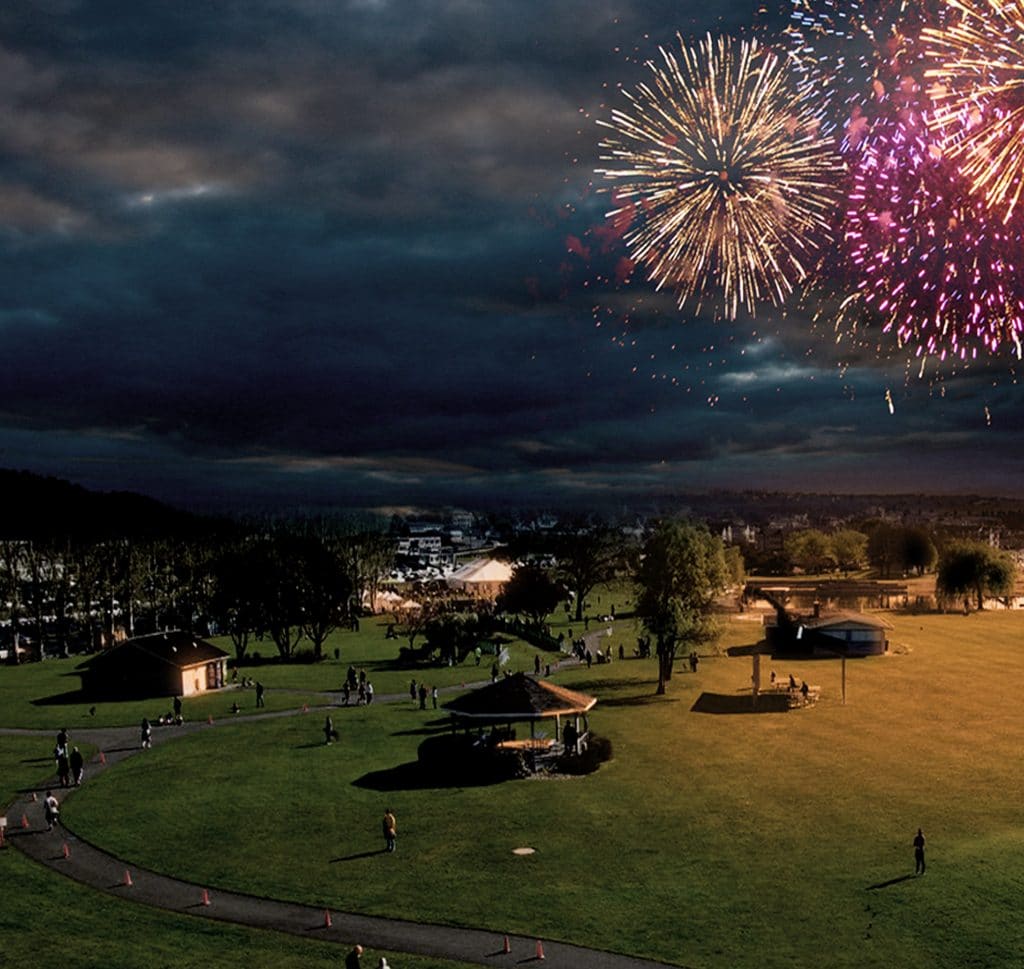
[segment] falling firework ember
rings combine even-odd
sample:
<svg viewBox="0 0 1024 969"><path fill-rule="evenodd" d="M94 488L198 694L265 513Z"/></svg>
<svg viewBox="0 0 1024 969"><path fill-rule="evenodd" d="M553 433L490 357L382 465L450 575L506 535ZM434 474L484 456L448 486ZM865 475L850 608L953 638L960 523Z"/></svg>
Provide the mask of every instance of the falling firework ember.
<svg viewBox="0 0 1024 969"><path fill-rule="evenodd" d="M653 77L627 94L629 109L614 111L601 144L603 167L597 172L613 183L618 206L607 215L613 221L629 215L633 220L624 237L633 261L643 267L658 287L674 290L679 307L709 308L718 316L735 319L741 309L753 315L757 303L783 304L796 282L805 278L828 231L829 214L836 204L839 160L821 128L819 112L796 87L786 62L756 42L707 37L691 48L681 42L679 55L660 47L661 63L647 62Z"/></svg>
<svg viewBox="0 0 1024 969"><path fill-rule="evenodd" d="M943 29L927 29L921 33L929 54L939 62L926 72L935 82L929 92L936 105L932 124L947 139L946 150L960 162L974 192L984 197L992 208L1008 220L1020 203L1024 179L1024 5L1021 0L946 0L956 19Z"/></svg>

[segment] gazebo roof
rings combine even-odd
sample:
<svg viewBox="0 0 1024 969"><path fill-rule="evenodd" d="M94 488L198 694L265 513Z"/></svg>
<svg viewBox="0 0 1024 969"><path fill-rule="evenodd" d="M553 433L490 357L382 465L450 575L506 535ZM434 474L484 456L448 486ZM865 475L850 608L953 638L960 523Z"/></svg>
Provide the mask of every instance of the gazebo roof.
<svg viewBox="0 0 1024 969"><path fill-rule="evenodd" d="M518 673L480 688L442 705L456 717L497 720L532 720L587 712L597 703L596 698L558 686L546 680Z"/></svg>

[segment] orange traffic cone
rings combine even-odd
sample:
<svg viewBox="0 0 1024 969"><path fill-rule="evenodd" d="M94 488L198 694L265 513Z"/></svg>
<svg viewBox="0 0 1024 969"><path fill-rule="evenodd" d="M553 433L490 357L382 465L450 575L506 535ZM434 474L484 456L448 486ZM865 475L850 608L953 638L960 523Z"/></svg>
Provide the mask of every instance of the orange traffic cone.
<svg viewBox="0 0 1024 969"><path fill-rule="evenodd" d="M330 912L328 909L325 909L324 914L324 928L332 928L332 922Z"/></svg>
<svg viewBox="0 0 1024 969"><path fill-rule="evenodd" d="M209 894L208 890L204 888L202 891L201 904L204 906L210 906L210 901Z"/></svg>
<svg viewBox="0 0 1024 969"><path fill-rule="evenodd" d="M544 960L545 956L543 946L541 940L538 939L536 942L536 949L535 958L538 960Z"/></svg>
<svg viewBox="0 0 1024 969"><path fill-rule="evenodd" d="M123 885L126 887L132 887L133 883L129 869L125 869L123 880Z"/></svg>
<svg viewBox="0 0 1024 969"><path fill-rule="evenodd" d="M509 936L506 934L503 941L503 953L508 954L511 950Z"/></svg>
<svg viewBox="0 0 1024 969"><path fill-rule="evenodd" d="M63 858L67 860L70 856L70 852L69 845L67 841L63 842L62 850Z"/></svg>

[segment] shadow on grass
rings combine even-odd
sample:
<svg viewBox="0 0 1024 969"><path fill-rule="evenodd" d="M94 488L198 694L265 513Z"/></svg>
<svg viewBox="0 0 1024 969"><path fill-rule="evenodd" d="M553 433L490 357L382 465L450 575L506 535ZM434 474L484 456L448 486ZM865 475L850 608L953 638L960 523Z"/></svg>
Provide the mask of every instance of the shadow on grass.
<svg viewBox="0 0 1024 969"><path fill-rule="evenodd" d="M910 880L912 880L917 876L910 874L905 874L905 875L894 878L887 881L868 886L866 890L871 891L881 889Z"/></svg>
<svg viewBox="0 0 1024 969"><path fill-rule="evenodd" d="M651 692L639 695L624 697L613 697L601 699L600 703L601 707L615 707L638 706L653 704L678 703L681 699L675 696L659 695Z"/></svg>
<svg viewBox="0 0 1024 969"><path fill-rule="evenodd" d="M418 728L392 732L391 736L431 736L451 730L451 721L447 719L438 721L432 721Z"/></svg>
<svg viewBox="0 0 1024 969"><path fill-rule="evenodd" d="M750 656L756 654L771 655L770 649L765 642L761 642L739 646L734 646L728 647L725 651L728 656L733 657Z"/></svg>
<svg viewBox="0 0 1024 969"><path fill-rule="evenodd" d="M30 700L32 706L39 706L71 705L96 702L94 697L85 693L80 689L76 689L53 695Z"/></svg>
<svg viewBox="0 0 1024 969"><path fill-rule="evenodd" d="M367 851L356 853L346 856L330 859L329 863L332 864L360 860L373 857L386 852L387 848L381 848L377 850Z"/></svg>
<svg viewBox="0 0 1024 969"><path fill-rule="evenodd" d="M386 792L409 790L440 789L462 787L478 787L489 786L503 782L500 778L474 776L469 773L440 773L415 761L399 765L390 769L368 772L352 782L354 786L371 790Z"/></svg>
<svg viewBox="0 0 1024 969"><path fill-rule="evenodd" d="M691 708L691 712L714 714L748 714L787 713L789 709L788 697L783 694L761 694L758 699L757 706L753 706L750 693L732 694L720 694L704 692L700 695Z"/></svg>

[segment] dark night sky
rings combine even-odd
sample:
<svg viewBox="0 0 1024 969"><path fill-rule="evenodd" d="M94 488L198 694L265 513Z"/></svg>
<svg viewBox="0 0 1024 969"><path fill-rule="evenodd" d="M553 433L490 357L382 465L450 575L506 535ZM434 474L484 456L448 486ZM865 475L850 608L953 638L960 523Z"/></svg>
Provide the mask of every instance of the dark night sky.
<svg viewBox="0 0 1024 969"><path fill-rule="evenodd" d="M355 506L521 503L612 507L705 488L1018 493L1024 480L1024 398L1009 357L922 379L895 353L860 352L797 310L729 324L689 318L639 275L621 285L605 281L623 250L600 231L609 196L593 191L600 117L607 117L617 84L635 85L658 44L709 30L750 31L755 6L704 3L487 0L225 0L218 2L7 0L0 10L0 465L58 475L97 489L128 488L180 503L326 502Z"/></svg>

